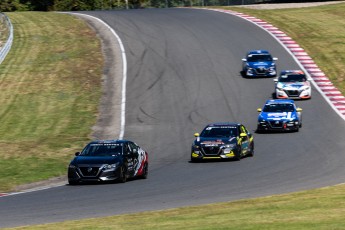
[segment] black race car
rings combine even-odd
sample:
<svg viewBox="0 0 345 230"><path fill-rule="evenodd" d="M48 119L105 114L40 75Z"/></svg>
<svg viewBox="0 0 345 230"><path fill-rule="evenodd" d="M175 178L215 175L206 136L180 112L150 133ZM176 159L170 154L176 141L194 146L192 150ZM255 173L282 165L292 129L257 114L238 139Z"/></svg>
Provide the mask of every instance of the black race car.
<svg viewBox="0 0 345 230"><path fill-rule="evenodd" d="M75 158L70 163L68 167L68 182L72 185L82 182L99 181L114 181L125 182L128 178L139 177L146 179L148 175L148 153L133 142L128 140L98 140L90 142L81 152L75 153Z"/></svg>
<svg viewBox="0 0 345 230"><path fill-rule="evenodd" d="M207 159L229 159L233 158L239 160L245 156L254 156L254 142L253 135L248 131L244 125L236 123L226 123L215 123L207 125L200 134L196 132L194 135L196 138L193 143L191 149L191 161L193 162L202 160Z"/></svg>

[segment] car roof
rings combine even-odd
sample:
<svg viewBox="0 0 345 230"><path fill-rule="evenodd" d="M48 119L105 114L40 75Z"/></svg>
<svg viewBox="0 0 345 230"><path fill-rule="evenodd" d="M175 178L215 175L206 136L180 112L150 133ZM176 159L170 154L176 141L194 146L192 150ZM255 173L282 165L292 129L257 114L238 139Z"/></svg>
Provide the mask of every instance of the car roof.
<svg viewBox="0 0 345 230"><path fill-rule="evenodd" d="M122 140L116 139L118 140L95 140L90 142L89 144L118 144L130 142L127 140Z"/></svg>
<svg viewBox="0 0 345 230"><path fill-rule="evenodd" d="M266 50L250 50L247 54L247 55L260 54L271 54Z"/></svg>
<svg viewBox="0 0 345 230"><path fill-rule="evenodd" d="M305 73L301 70L282 70L281 73L281 75L286 75L290 74L299 75L305 75Z"/></svg>
<svg viewBox="0 0 345 230"><path fill-rule="evenodd" d="M213 126L236 126L241 125L241 124L233 122L217 122L215 123L211 123L206 126L206 127Z"/></svg>
<svg viewBox="0 0 345 230"><path fill-rule="evenodd" d="M294 100L288 99L273 99L271 100L267 100L265 104L294 104Z"/></svg>

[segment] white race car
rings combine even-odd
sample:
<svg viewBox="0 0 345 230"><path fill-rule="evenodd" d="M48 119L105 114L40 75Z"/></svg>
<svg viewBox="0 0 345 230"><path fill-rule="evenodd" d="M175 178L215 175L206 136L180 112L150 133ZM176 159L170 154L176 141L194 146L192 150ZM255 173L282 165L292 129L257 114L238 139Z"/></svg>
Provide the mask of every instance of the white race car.
<svg viewBox="0 0 345 230"><path fill-rule="evenodd" d="M311 87L310 80L308 80L305 74L302 70L283 70L278 78L274 79L275 85L275 95L277 99L310 99L311 97Z"/></svg>

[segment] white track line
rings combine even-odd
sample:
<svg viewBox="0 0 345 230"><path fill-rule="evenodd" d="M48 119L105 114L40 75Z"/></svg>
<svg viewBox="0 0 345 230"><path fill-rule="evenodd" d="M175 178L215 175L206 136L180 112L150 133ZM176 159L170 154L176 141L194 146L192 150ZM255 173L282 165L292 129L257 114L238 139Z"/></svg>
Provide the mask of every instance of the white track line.
<svg viewBox="0 0 345 230"><path fill-rule="evenodd" d="M86 16L98 21L101 23L111 31L111 32L117 40L119 44L121 52L123 66L122 83L122 90L121 97L122 95L121 102L121 121L119 139L123 139L125 130L125 120L126 100L126 92L127 72L127 62L126 53L122 41L116 32L106 23L102 20L96 17L85 14L75 13L71 13L77 15Z"/></svg>

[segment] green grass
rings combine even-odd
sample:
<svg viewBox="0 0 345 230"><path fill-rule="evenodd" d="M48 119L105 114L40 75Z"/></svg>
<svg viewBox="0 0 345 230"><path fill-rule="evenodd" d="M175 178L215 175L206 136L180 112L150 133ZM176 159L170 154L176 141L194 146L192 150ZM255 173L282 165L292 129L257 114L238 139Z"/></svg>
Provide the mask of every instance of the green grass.
<svg viewBox="0 0 345 230"><path fill-rule="evenodd" d="M92 126L95 122L101 91L101 79L103 63L103 58L101 52L100 43L92 29L87 26L83 21L65 14L33 12L7 13L14 27L14 41L10 52L5 60L0 66L0 124L0 192L9 191L14 189L16 185L45 179L66 174L68 162L76 151L80 149L89 139Z"/></svg>
<svg viewBox="0 0 345 230"><path fill-rule="evenodd" d="M252 199L198 206L148 212L82 220L15 228L16 229L52 229L56 230L63 229L117 229L125 230L129 229L152 230L159 230L170 229L174 230L185 229L191 230L195 229L202 230L212 229L255 230L298 230L309 229L328 230L345 229L345 220L344 216L345 208L345 185L344 185L306 191L285 195L281 195Z"/></svg>
<svg viewBox="0 0 345 230"><path fill-rule="evenodd" d="M1 127L1 148L8 148L0 153L0 162L14 160L10 170L15 173L28 164L31 170L46 170L46 177L65 173L64 167L72 152L86 140L95 117L99 94L100 68L102 62L98 43L93 38L94 34L79 21L68 16L49 13L42 14L42 21L38 22L33 12L9 14L15 25L17 39L15 46L5 64L0 66L0 99L3 103L0 118L5 128ZM331 187L283 195L207 205L125 215L41 225L22 227L14 229L197 229L243 229L247 230L268 229L298 230L303 229L345 229L345 184ZM234 7L228 9L244 12L265 20L277 26L288 34L301 45L344 94L345 44L345 29L343 17L345 10L345 3L311 8L272 10L253 10ZM32 23L40 28L47 22L61 31L53 36L54 43L42 49L35 43L49 38L39 31L34 31L27 25ZM60 33L74 44L81 38L78 34L85 33L83 46L66 44L66 48L57 48L63 41L55 42ZM27 174L24 181L17 176L16 184L42 179L35 175ZM78 59L78 54L83 52L92 53L99 62L88 62L82 54ZM67 22L54 24L53 17L66 17ZM93 84L86 87L88 93L84 95L81 91L88 80L93 79ZM8 167L8 163L0 163L0 175L4 175L8 171L1 167ZM66 56L74 64L65 63L64 67L55 67L65 60ZM0 179L1 184L13 177L9 174ZM39 62L47 62L48 67L42 66ZM83 47L82 51L73 51L78 47ZM88 63L88 70L81 69ZM85 32L80 32L78 28L84 28ZM70 28L74 23L79 26ZM37 50L41 50L40 55L36 54ZM90 50L84 50L90 45Z"/></svg>

